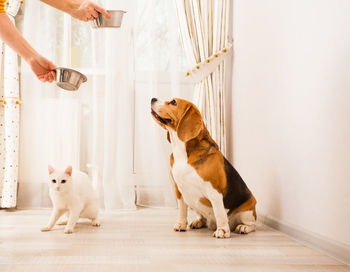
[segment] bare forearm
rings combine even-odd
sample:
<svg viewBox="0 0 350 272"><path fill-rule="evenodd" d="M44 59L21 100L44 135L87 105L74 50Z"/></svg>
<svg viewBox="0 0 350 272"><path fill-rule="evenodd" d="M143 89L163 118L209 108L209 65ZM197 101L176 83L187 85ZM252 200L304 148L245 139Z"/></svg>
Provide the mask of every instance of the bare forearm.
<svg viewBox="0 0 350 272"><path fill-rule="evenodd" d="M40 0L43 2L53 7L69 14L73 17L79 20L86 21L92 20L98 17L98 13L102 13L105 17L109 18L111 17L109 13L104 9L91 1L85 0Z"/></svg>
<svg viewBox="0 0 350 272"><path fill-rule="evenodd" d="M0 39L3 41L21 56L28 62L32 58L38 54L22 36L6 14L2 13L0 13Z"/></svg>
<svg viewBox="0 0 350 272"><path fill-rule="evenodd" d="M71 14L73 10L74 10L78 9L81 4L83 0L40 0L40 1L53 7L69 14Z"/></svg>
<svg viewBox="0 0 350 272"><path fill-rule="evenodd" d="M37 53L31 46L22 36L11 21L9 17L4 13L0 13L0 39L13 49L18 54L24 58L24 59L29 65L39 80L46 82L46 81L53 82L55 75L54 71L52 71L55 67L55 65Z"/></svg>

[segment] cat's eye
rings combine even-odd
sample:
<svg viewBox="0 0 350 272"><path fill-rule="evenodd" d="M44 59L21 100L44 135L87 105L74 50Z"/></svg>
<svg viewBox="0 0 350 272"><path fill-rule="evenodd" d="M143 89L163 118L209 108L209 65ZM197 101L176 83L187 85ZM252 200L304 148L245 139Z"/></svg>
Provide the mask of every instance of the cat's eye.
<svg viewBox="0 0 350 272"><path fill-rule="evenodd" d="M67 180L61 180L61 182L63 185L66 181Z"/></svg>
<svg viewBox="0 0 350 272"><path fill-rule="evenodd" d="M52 183L56 183L56 180L54 179L53 178Z"/></svg>
<svg viewBox="0 0 350 272"><path fill-rule="evenodd" d="M170 104L176 106L177 104L175 99L171 101Z"/></svg>

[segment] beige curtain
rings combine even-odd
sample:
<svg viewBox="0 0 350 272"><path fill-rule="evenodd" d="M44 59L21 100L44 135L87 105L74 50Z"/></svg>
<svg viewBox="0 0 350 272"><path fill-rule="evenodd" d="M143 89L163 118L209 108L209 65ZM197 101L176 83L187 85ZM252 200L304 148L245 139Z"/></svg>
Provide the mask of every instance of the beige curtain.
<svg viewBox="0 0 350 272"><path fill-rule="evenodd" d="M0 41L0 48L1 52L0 57L0 132L0 208L11 208L16 207L17 199L18 173L18 162L19 128L19 107L20 103L19 96L19 85L18 62L17 54L10 48ZM15 23L14 17L17 15L21 2L20 0L9 0L6 9L7 14L12 22Z"/></svg>
<svg viewBox="0 0 350 272"><path fill-rule="evenodd" d="M224 154L226 153L225 126L225 59L229 54L232 47L227 41L228 32L229 0L175 0L177 6L177 10L183 44L189 63L193 68L188 71L186 75L190 77L196 82L193 100L201 112L207 127L213 138L218 144L220 149Z"/></svg>

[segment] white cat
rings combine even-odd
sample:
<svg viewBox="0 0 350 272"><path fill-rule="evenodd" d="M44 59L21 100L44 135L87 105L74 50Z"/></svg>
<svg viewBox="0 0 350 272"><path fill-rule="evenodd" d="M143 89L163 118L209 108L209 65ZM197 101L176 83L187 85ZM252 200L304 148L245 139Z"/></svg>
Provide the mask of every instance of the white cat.
<svg viewBox="0 0 350 272"><path fill-rule="evenodd" d="M40 231L47 231L51 230L61 216L66 213L68 220L58 223L61 225L66 225L64 233L68 234L72 233L75 225L79 218L87 218L92 220L92 225L97 227L101 225L98 220L99 207L97 194L93 187L87 174L76 170L72 171L72 167L68 166L65 171L59 171L50 166L48 167L49 173L49 194L53 204L53 209L49 223Z"/></svg>

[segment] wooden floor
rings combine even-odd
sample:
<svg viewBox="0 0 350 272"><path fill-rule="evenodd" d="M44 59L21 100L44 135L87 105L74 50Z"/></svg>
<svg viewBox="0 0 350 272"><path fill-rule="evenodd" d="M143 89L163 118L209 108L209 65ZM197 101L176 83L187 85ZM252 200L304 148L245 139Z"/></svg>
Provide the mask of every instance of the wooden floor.
<svg viewBox="0 0 350 272"><path fill-rule="evenodd" d="M12 211L0 210L0 272L29 271L33 272L46 271L90 271L179 271L183 272L208 271L218 272L233 271L284 271L350 271L349 267L319 252L306 247L267 227L260 225L255 233L245 235L231 234L231 238L219 240L211 237L212 232L207 229L191 230L181 233L177 233L171 230L176 218L176 210L152 209L140 209L136 211L120 213L104 213L101 217L101 228L92 227L86 220L78 224L75 233L68 235L63 233L63 226L57 226L53 231L44 233L38 230L47 223L50 210L28 210Z"/></svg>

